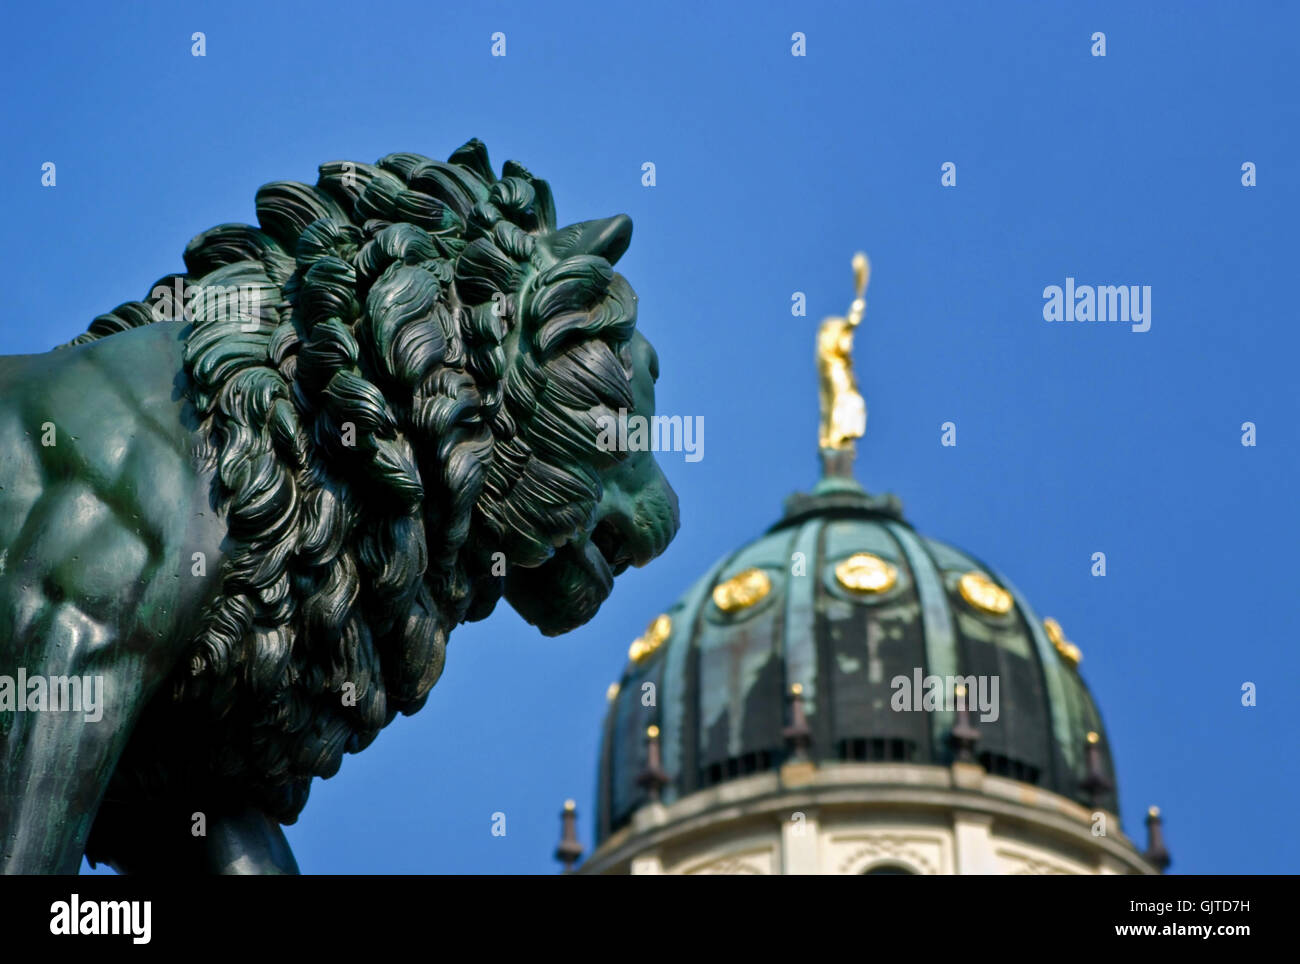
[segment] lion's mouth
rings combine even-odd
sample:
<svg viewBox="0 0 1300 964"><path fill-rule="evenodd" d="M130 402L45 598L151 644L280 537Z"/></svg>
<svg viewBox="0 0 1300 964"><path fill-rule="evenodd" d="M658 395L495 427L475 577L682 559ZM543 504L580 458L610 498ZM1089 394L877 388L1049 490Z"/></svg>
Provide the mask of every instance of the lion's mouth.
<svg viewBox="0 0 1300 964"><path fill-rule="evenodd" d="M606 517L597 523L591 534L590 543L595 547L614 576L618 576L633 564L634 558L631 550L618 525L612 517Z"/></svg>
<svg viewBox="0 0 1300 964"><path fill-rule="evenodd" d="M551 559L537 568L511 570L507 579L506 596L518 613L548 636L558 635L580 626L592 617L613 589L616 567L621 571L625 564L612 565L594 539L592 535L583 535L559 547ZM602 532L601 539L608 551L613 552L607 535Z"/></svg>
<svg viewBox="0 0 1300 964"><path fill-rule="evenodd" d="M634 561L634 556L618 524L612 516L599 520L588 536L577 539L556 554L562 561L566 557L580 569L588 579L587 592L594 590L602 602L612 590L614 578L626 570Z"/></svg>
<svg viewBox="0 0 1300 964"><path fill-rule="evenodd" d="M512 570L507 580L506 596L517 612L547 635L559 635L588 621L612 592L615 578L630 567L644 566L665 550L678 527L677 500L669 488L661 498L628 499L609 489L597 507L595 523L589 532L579 534L558 548L551 559L537 568Z"/></svg>

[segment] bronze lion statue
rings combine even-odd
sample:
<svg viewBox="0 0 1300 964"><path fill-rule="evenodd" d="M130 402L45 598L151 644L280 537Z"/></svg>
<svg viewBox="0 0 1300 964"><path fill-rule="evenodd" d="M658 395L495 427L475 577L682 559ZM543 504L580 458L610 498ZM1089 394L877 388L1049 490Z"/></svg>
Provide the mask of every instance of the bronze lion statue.
<svg viewBox="0 0 1300 964"><path fill-rule="evenodd" d="M650 452L612 452L598 442L600 421L624 411L651 416L658 360L636 328L637 296L613 266L629 245L632 224L625 215L558 228L550 186L513 161L496 177L483 144L471 139L444 163L411 153L322 165L316 185L272 182L256 193L257 227L227 223L196 236L184 250L185 273L161 278L145 301L120 305L59 351L0 359L0 871L75 874L83 854L125 872L297 872L280 826L297 820L314 777L330 777L395 717L419 710L442 671L448 634L459 622L485 618L501 596L546 635L560 634L590 619L627 565L643 565L663 551L678 529L677 500Z"/></svg>

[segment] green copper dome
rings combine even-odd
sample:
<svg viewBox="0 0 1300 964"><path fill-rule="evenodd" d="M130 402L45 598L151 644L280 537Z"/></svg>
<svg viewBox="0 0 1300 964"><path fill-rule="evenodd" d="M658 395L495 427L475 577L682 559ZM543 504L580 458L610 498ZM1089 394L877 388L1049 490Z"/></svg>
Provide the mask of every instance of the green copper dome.
<svg viewBox="0 0 1300 964"><path fill-rule="evenodd" d="M657 790L665 803L740 776L781 766L795 752L819 763L893 761L949 765L957 755L982 764L989 772L1049 789L1089 807L1118 812L1110 748L1096 706L1077 671L1078 651L995 570L963 551L919 534L902 518L897 499L870 497L851 479L829 476L810 494L791 497L784 516L765 534L719 561L633 645L632 657L611 696L604 727L598 779L598 841L618 830ZM931 676L968 685L969 712L947 699L923 707L921 691ZM648 778L651 727L657 727L659 765Z"/></svg>

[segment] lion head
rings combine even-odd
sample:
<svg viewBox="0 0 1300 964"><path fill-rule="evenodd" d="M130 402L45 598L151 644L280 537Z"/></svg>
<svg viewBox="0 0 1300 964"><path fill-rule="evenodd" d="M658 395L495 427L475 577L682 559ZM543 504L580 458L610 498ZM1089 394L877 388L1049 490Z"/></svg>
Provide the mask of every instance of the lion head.
<svg viewBox="0 0 1300 964"><path fill-rule="evenodd" d="M416 154L394 153L376 163L325 163L316 184L268 183L255 197L259 226L224 224L196 236L185 250L186 273L159 280L151 303L131 302L97 319L79 342L172 316L158 305L187 285L204 293L185 306L187 388L199 422L197 456L210 466L229 535L220 591L196 631L192 658L160 705L153 706L119 769L118 785L197 787L256 803L284 823L295 819L313 776L329 776L398 713L418 710L441 672L447 635L459 622L485 617L501 595L547 635L565 632L590 618L610 592L614 576L663 552L678 526L677 501L651 454L608 451L598 444L601 417L651 412L658 359L636 328L637 296L613 266L628 247L632 224L625 215L558 228L550 187L512 161L495 177L482 142L471 140L443 163ZM184 732L187 774L177 774L164 745ZM210 752L195 752L196 729Z"/></svg>

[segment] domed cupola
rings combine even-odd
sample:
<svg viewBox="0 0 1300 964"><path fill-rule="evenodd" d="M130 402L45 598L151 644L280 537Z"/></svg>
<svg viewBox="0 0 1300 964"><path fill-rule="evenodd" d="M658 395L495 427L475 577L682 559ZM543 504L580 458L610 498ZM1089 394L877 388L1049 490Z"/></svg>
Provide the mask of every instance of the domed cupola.
<svg viewBox="0 0 1300 964"><path fill-rule="evenodd" d="M785 514L766 534L722 559L636 641L607 713L600 769L598 840L623 827L650 796L638 779L646 761L646 728L658 726L662 767L670 780L659 795L665 803L739 777L781 766L797 748L788 733L798 702L808 729L804 752L811 761L907 762L948 765L965 753L988 772L1048 789L1090 808L1117 812L1114 772L1100 715L1078 671L1079 652L1052 622L1044 623L1006 578L967 553L919 534L902 518L896 499L871 497L849 479L826 478L809 495L791 497ZM967 746L953 738L960 706L966 708Z"/></svg>
<svg viewBox="0 0 1300 964"><path fill-rule="evenodd" d="M969 553L921 534L904 518L898 498L870 495L851 477L853 442L865 429L866 412L850 367L851 337L865 310L866 260L854 259L859 291L847 317L824 321L818 339L823 477L810 493L789 497L783 515L760 537L723 557L634 641L621 679L610 687L598 772L596 850L583 872L722 872L885 872L1152 872L1118 827L1116 784L1109 743L1096 706L1079 673L1080 653L1053 620L1043 620L1002 573ZM800 826L847 843L809 845L790 835L795 813Z"/></svg>

